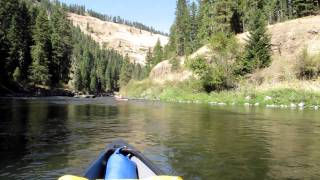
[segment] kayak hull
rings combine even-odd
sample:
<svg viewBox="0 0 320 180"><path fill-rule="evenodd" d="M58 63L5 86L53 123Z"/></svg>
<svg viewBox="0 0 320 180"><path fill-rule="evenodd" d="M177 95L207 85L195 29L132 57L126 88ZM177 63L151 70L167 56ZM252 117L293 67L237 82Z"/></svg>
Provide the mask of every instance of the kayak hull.
<svg viewBox="0 0 320 180"><path fill-rule="evenodd" d="M159 169L149 160L140 152L130 145L124 141L122 140L116 140L116 141L110 144L103 150L95 161L90 165L86 171L85 170L84 177L85 177L91 180L92 179L104 179L105 175L106 168L109 157L115 152L115 150L121 147L126 147L126 153L130 154L131 158L131 160L135 162L137 164L138 170L139 179L162 175L165 174Z"/></svg>

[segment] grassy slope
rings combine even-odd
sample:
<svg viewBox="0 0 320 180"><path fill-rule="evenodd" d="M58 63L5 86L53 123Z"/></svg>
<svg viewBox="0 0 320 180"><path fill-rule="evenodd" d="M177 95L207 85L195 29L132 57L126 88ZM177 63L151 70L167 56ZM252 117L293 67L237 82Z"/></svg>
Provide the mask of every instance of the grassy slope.
<svg viewBox="0 0 320 180"><path fill-rule="evenodd" d="M180 82L181 83L168 82L161 85L152 83L150 80L146 80L138 82L131 82L127 87L122 89L121 93L131 98L158 99L165 101L183 102L204 103L236 105L246 105L273 106L273 105L277 106L288 107L292 104L298 105L300 103L305 103L305 106L316 106L320 105L320 92L309 89L302 89L294 88L291 86L278 86L270 89L254 88L250 87L246 88L228 91L205 93L198 90L198 85L196 81Z"/></svg>

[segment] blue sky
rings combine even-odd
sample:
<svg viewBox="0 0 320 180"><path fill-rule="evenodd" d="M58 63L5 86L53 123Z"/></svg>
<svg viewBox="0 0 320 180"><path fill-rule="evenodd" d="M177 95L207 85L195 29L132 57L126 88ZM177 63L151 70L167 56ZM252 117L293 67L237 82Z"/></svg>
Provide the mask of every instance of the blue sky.
<svg viewBox="0 0 320 180"><path fill-rule="evenodd" d="M174 21L174 17L176 4L176 0L60 0L63 2L69 4L74 4L85 5L87 9L91 9L101 13L116 16L120 16L128 20L141 22L146 25L155 27L157 29L165 32L169 32L170 27Z"/></svg>

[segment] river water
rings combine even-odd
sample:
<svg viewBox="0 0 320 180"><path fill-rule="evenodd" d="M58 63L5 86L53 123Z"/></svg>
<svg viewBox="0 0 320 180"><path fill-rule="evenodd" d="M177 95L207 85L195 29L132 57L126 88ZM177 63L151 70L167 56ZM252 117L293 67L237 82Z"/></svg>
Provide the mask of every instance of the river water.
<svg viewBox="0 0 320 180"><path fill-rule="evenodd" d="M81 174L107 144L118 138L126 140L137 148L166 173L183 176L187 180L260 179L320 179L320 111L310 110L292 110L240 107L219 107L202 104L183 104L142 101L117 102L111 98L81 99L56 97L52 98L14 99L0 99L0 179L55 179L64 174Z"/></svg>

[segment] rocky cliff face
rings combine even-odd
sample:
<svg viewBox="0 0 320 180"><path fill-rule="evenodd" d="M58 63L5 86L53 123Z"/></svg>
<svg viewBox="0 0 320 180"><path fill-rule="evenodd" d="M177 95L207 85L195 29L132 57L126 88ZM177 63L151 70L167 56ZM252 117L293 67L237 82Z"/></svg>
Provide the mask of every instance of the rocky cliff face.
<svg viewBox="0 0 320 180"><path fill-rule="evenodd" d="M125 25L111 22L103 21L99 19L89 16L85 16L69 13L68 16L74 26L79 26L82 31L86 34L91 36L96 42L100 43L100 45L106 48L112 48L124 55L128 54L132 62L143 64L145 63L145 57L147 52L149 48L153 48L159 38L162 45L168 44L168 37L158 34L153 34L153 33Z"/></svg>

